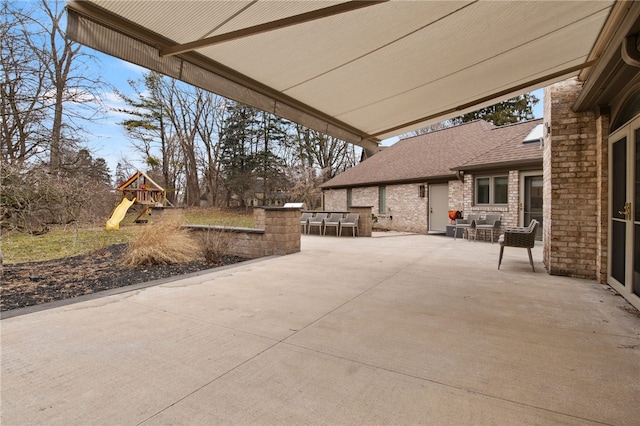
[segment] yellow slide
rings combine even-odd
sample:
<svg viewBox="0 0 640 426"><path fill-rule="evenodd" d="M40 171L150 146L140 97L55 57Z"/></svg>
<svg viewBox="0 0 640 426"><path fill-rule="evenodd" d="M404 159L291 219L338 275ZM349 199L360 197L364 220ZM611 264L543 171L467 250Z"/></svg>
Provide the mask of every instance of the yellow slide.
<svg viewBox="0 0 640 426"><path fill-rule="evenodd" d="M119 224L125 216L127 211L130 207L135 201L135 197L133 200L129 200L125 197L120 204L116 207L110 219L106 223L106 230L119 230Z"/></svg>

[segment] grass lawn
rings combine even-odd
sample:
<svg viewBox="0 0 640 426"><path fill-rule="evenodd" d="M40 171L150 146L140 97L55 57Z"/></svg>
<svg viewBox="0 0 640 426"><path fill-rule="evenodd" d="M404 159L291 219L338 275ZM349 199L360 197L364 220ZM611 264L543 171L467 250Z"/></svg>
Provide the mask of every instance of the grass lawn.
<svg viewBox="0 0 640 426"><path fill-rule="evenodd" d="M121 223L120 231L105 231L104 224L88 225L72 225L52 227L46 234L36 236L14 232L3 234L0 239L4 264L8 264L40 261L68 257L96 250L110 245L129 242L135 234L136 228L144 225L134 223L137 213L127 215ZM185 222L189 224L231 226L253 228L253 211L241 212L224 210L213 208L195 208L182 210L185 217ZM147 217L153 224L153 214L151 218Z"/></svg>

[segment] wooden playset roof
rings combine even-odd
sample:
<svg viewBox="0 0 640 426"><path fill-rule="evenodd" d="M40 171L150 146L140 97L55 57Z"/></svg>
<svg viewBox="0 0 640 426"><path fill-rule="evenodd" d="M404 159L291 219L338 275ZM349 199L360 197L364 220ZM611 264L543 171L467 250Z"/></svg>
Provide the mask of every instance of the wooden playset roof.
<svg viewBox="0 0 640 426"><path fill-rule="evenodd" d="M135 182L142 176L145 178L145 184L153 186L150 188L144 188L152 191L158 191L165 192L164 188L159 185L154 181L145 173L141 171L138 171L128 179L117 188L120 192L126 189Z"/></svg>

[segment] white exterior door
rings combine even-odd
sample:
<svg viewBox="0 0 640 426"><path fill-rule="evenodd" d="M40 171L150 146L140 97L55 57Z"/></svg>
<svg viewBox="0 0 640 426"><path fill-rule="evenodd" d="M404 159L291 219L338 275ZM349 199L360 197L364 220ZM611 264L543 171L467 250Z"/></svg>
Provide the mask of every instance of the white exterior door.
<svg viewBox="0 0 640 426"><path fill-rule="evenodd" d="M434 184L429 186L428 194L429 198L429 232L446 232L446 227L449 223L448 214L448 184Z"/></svg>
<svg viewBox="0 0 640 426"><path fill-rule="evenodd" d="M640 158L637 153L640 149L640 116L636 116L631 122L612 134L609 139L609 242L607 280L610 285L636 307L640 309L640 209L636 206L640 199Z"/></svg>

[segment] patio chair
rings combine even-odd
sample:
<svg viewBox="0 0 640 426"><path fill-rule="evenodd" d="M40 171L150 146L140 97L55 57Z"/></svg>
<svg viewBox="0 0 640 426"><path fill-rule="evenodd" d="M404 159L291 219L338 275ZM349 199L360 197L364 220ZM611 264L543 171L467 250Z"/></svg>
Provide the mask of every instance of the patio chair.
<svg viewBox="0 0 640 426"><path fill-rule="evenodd" d="M454 234L454 241L457 237L457 229L459 228L463 229L463 239L466 232L467 238L469 238L469 231L472 227L472 224L475 228L475 222L480 219L480 215L476 214L469 214L466 218L462 219L456 219L455 223Z"/></svg>
<svg viewBox="0 0 640 426"><path fill-rule="evenodd" d="M300 219L300 223L303 228L303 233L308 233L308 231L309 219L313 217L313 213L311 212L303 212Z"/></svg>
<svg viewBox="0 0 640 426"><path fill-rule="evenodd" d="M335 235L338 236L339 232L340 221L343 217L343 213L331 213L329 217L325 220L324 225L324 230L323 235L326 235L326 231L328 227L335 227L336 232Z"/></svg>
<svg viewBox="0 0 640 426"><path fill-rule="evenodd" d="M489 231L491 232L491 242L494 243L494 232L499 233L501 224L501 215L486 215L485 219L480 219L476 221L476 231L483 231L483 235L486 235L486 232Z"/></svg>
<svg viewBox="0 0 640 426"><path fill-rule="evenodd" d="M348 213L346 217L340 220L339 233L340 237L344 228L352 228L352 236L355 237L358 233L358 226L359 214Z"/></svg>
<svg viewBox="0 0 640 426"><path fill-rule="evenodd" d="M311 232L312 227L317 226L319 229L319 235L322 235L325 219L327 218L328 214L329 213L317 213L316 215L309 219L308 226L308 230L307 234Z"/></svg>
<svg viewBox="0 0 640 426"><path fill-rule="evenodd" d="M514 247L527 248L529 259L533 272L535 272L531 249L534 247L535 243L536 232L539 225L539 221L532 219L529 225L530 226L518 228L506 228L504 233L499 237L500 251L498 270L500 267L505 247Z"/></svg>

